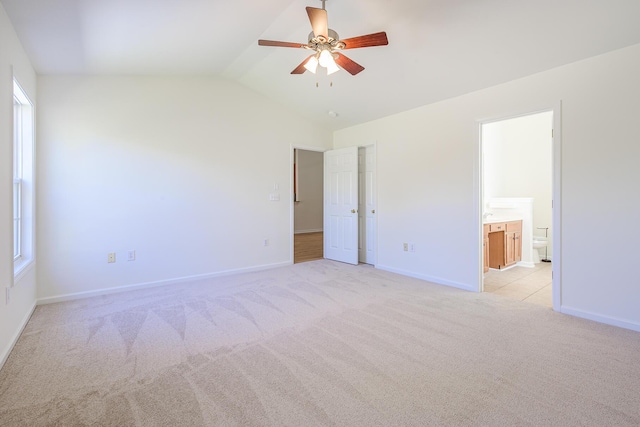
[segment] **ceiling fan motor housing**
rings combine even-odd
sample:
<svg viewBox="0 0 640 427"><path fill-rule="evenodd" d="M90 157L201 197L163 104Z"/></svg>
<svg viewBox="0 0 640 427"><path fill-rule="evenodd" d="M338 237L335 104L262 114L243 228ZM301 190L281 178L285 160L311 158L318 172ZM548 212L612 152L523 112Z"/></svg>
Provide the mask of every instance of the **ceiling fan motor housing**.
<svg viewBox="0 0 640 427"><path fill-rule="evenodd" d="M337 32L331 29L328 29L328 38L322 35L316 36L313 31L309 33L308 40L308 48L313 50L320 51L324 49L327 49L331 51L343 49L345 46L345 44L339 40L339 36Z"/></svg>
<svg viewBox="0 0 640 427"><path fill-rule="evenodd" d="M326 39L324 40L328 42L335 41L339 40L339 36L336 31L332 30L333 29L328 29L328 40ZM308 36L308 40L310 43L314 42L315 35L313 31L311 31Z"/></svg>

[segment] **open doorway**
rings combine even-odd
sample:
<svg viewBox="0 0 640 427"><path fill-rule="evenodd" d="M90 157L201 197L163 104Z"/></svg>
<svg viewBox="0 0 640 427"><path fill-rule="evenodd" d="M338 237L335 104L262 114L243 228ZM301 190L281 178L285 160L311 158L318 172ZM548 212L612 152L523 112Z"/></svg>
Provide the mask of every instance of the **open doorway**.
<svg viewBox="0 0 640 427"><path fill-rule="evenodd" d="M555 147L553 134L554 124L554 111L550 110L481 124L480 171L480 189L482 240L483 244L482 259L481 290L506 297L549 307L554 307L556 286L553 279L554 233L558 233L559 225L554 220L555 216L553 204L555 188L559 183L559 163L554 162Z"/></svg>
<svg viewBox="0 0 640 427"><path fill-rule="evenodd" d="M323 152L304 149L294 148L293 157L293 174L294 220L293 259L294 263L306 262L323 258L323 167Z"/></svg>
<svg viewBox="0 0 640 427"><path fill-rule="evenodd" d="M291 185L292 193L291 216L291 255L294 263L309 261L324 258L354 264L363 263L375 265L377 252L376 237L377 224L376 217L376 158L375 143L366 146L324 151L308 148L293 146L291 152ZM336 253L348 255L346 257L336 256Z"/></svg>

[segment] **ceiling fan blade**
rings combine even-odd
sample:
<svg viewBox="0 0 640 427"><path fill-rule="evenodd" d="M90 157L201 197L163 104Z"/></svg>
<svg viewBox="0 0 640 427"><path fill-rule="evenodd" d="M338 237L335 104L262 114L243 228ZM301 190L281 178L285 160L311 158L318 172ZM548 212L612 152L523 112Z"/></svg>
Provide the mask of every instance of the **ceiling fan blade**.
<svg viewBox="0 0 640 427"><path fill-rule="evenodd" d="M300 48L306 46L306 44L287 42L278 41L264 40L258 40L258 45L262 46L266 46L285 47Z"/></svg>
<svg viewBox="0 0 640 427"><path fill-rule="evenodd" d="M350 49L368 47L380 46L384 45L388 45L388 41L387 37L386 32L379 32L377 33L360 36L347 39L341 40L345 45L344 49Z"/></svg>
<svg viewBox="0 0 640 427"><path fill-rule="evenodd" d="M328 36L328 21L327 14L326 10L310 7L305 7L313 30L314 36L323 35L326 39Z"/></svg>
<svg viewBox="0 0 640 427"><path fill-rule="evenodd" d="M306 71L307 71L305 67L304 67L307 62L311 57L315 55L316 54L313 54L309 56L292 71L291 74L302 74Z"/></svg>
<svg viewBox="0 0 640 427"><path fill-rule="evenodd" d="M347 57L341 54L337 54L337 56L335 59L336 64L337 64L348 72L352 75L355 75L359 73L364 70L364 67L355 62Z"/></svg>

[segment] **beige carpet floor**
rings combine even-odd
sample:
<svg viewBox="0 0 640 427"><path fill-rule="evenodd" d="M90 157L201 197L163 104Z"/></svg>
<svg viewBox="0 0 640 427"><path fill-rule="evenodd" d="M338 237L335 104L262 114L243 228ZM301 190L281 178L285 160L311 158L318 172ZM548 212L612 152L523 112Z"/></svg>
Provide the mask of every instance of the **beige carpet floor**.
<svg viewBox="0 0 640 427"><path fill-rule="evenodd" d="M430 426L640 426L640 333L562 315L542 307L485 293L469 293L381 271L368 266L353 266L322 260L262 272L224 277L38 307L0 373L0 426Z"/></svg>

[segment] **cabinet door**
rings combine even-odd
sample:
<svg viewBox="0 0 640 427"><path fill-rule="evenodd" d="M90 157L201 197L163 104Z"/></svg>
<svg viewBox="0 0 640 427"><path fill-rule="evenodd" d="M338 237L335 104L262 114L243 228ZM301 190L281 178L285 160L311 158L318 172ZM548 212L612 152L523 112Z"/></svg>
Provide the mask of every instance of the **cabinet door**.
<svg viewBox="0 0 640 427"><path fill-rule="evenodd" d="M483 241L484 259L484 267L483 271L486 272L489 270L489 240L488 236L484 237Z"/></svg>
<svg viewBox="0 0 640 427"><path fill-rule="evenodd" d="M513 265L516 261L515 238L515 232L509 232L505 234L505 266Z"/></svg>
<svg viewBox="0 0 640 427"><path fill-rule="evenodd" d="M519 232L515 232L514 235L514 247L515 257L514 255L515 262L518 262L522 260L522 246L521 233Z"/></svg>
<svg viewBox="0 0 640 427"><path fill-rule="evenodd" d="M492 232L488 234L488 238L489 242L488 246L489 248L489 268L499 269L503 268L505 264L505 244L506 240L505 233L502 231L498 232Z"/></svg>

